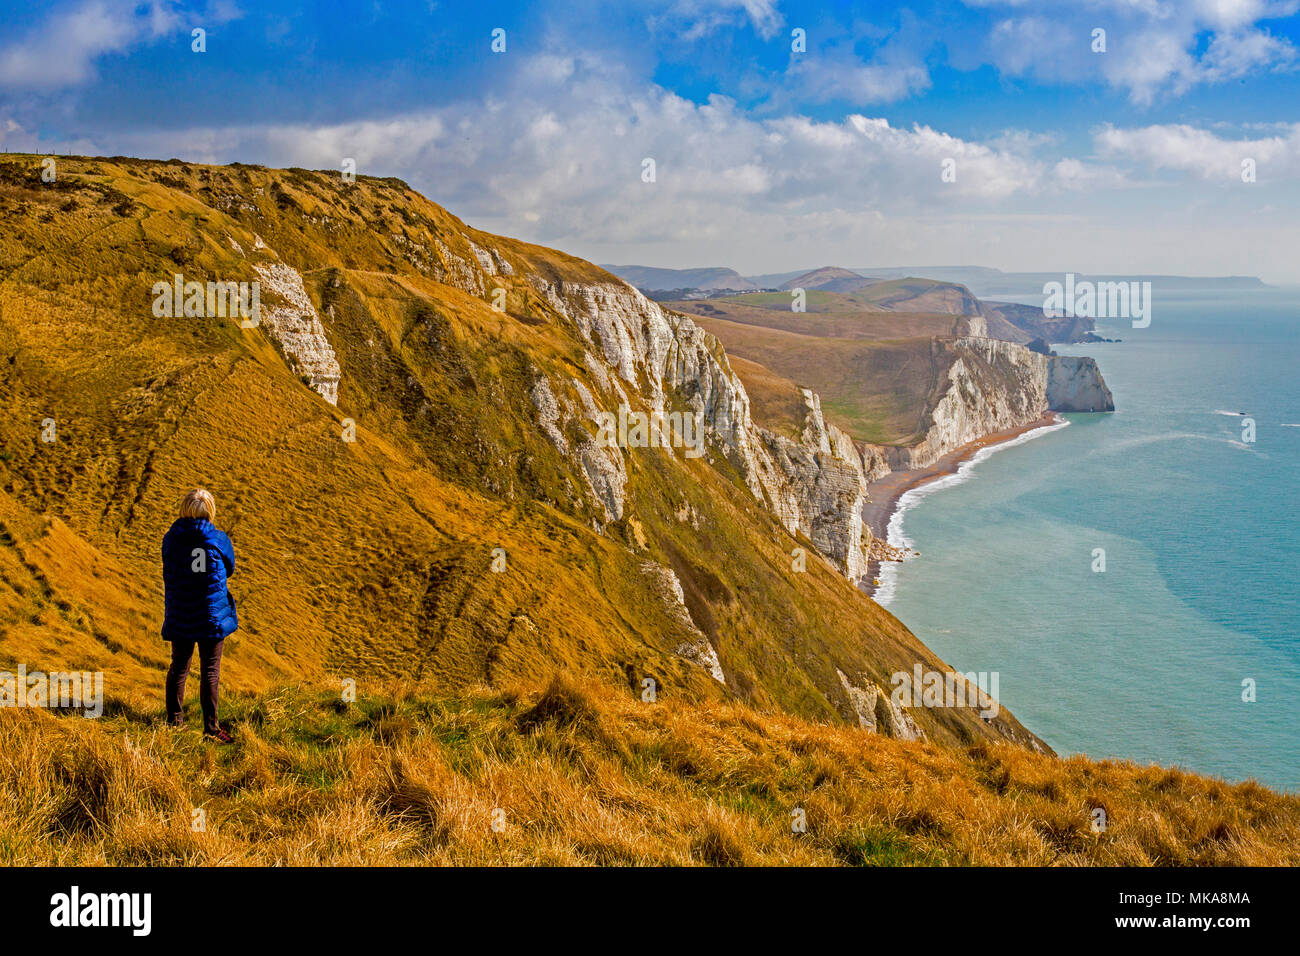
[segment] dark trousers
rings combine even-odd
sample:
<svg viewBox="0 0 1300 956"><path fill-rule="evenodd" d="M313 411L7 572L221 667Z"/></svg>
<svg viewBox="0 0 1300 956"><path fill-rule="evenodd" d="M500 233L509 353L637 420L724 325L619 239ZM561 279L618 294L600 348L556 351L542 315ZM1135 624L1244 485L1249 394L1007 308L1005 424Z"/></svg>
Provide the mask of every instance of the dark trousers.
<svg viewBox="0 0 1300 956"><path fill-rule="evenodd" d="M166 680L166 702L168 723L175 725L184 725L184 694L194 648L197 643L200 658L201 676L200 698L204 725L203 729L205 734L216 734L220 729L217 719L220 665L224 640L172 640L172 659Z"/></svg>

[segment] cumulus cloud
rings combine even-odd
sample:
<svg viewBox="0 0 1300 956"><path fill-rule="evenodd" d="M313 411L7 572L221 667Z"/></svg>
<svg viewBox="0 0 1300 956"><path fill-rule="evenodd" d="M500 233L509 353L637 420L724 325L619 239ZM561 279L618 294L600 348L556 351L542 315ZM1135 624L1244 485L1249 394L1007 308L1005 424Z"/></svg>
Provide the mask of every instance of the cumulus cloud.
<svg viewBox="0 0 1300 956"><path fill-rule="evenodd" d="M169 156L184 148L184 158L210 162L245 161L335 169L345 156L357 159L360 171L401 175L439 201L509 231L534 222L533 236L554 243L589 241L595 236L614 241L665 241L733 233L739 228L786 232L825 227L829 219L850 230L868 213L943 209L956 202L980 205L1060 186L1051 163L1034 157L1042 138L1001 133L1000 146L973 142L924 125L899 127L863 113L827 121L796 114L757 118L721 95L696 104L658 86L612 86L599 65L583 61L564 69L523 67L520 84L487 101L469 100L414 114L327 125L255 125L124 136L103 148ZM645 159L654 159L655 182L642 182ZM955 169L955 182L941 176L946 161Z"/></svg>
<svg viewBox="0 0 1300 956"><path fill-rule="evenodd" d="M1108 124L1098 129L1093 136L1098 152L1108 158L1142 164L1151 169L1187 173L1201 179L1240 182L1243 160L1253 160L1260 180L1270 176L1293 175L1300 169L1300 123L1283 126L1276 135L1253 138L1228 139L1211 131L1183 124L1168 124L1121 130Z"/></svg>
<svg viewBox="0 0 1300 956"><path fill-rule="evenodd" d="M591 259L671 265L723 264L750 271L776 270L833 261L854 265L975 261L1012 268L1072 268L1078 271L1221 271L1229 260L1237 272L1263 271L1240 263L1249 252L1285 257L1287 222L1267 209L1288 207L1278 173L1295 167L1300 138L1295 125L1234 131L1187 126L1101 127L1080 144L1060 134L1001 128L957 135L935 124L892 122L869 104L811 116L797 103L766 103L761 111L718 94L699 103L640 77L615 52L552 50L515 58L498 83L421 109L329 123L263 121L182 129L117 129L91 142L40 143L23 117L0 114L0 141L32 151L126 154L218 163L235 161L338 170L344 158L356 158L360 173L399 177L478 227L551 245ZM1237 192L1209 218L1203 204L1228 191L1197 185L1239 173L1243 157L1258 161L1260 186ZM1186 188L1172 212L1141 177L1164 172ZM1230 27L1246 14L1223 9L1214 15ZM1180 211L1201 202L1199 219L1179 221ZM645 159L654 159L655 182L642 179ZM1149 258L1162 250L1182 263ZM1278 257L1277 273L1295 266Z"/></svg>
<svg viewBox="0 0 1300 956"><path fill-rule="evenodd" d="M0 49L0 87L13 89L32 88L47 90L81 83L94 76L94 63L103 56L123 53L131 48L173 33L186 24L171 4L160 0L143 4L128 0L90 0L77 5L57 10L38 28L24 36L10 38ZM225 2L210 5L205 17L207 24L229 21L239 15L237 9Z"/></svg>
<svg viewBox="0 0 1300 956"><path fill-rule="evenodd" d="M965 138L923 123L903 127L865 111L827 120L794 112L758 117L722 95L697 104L656 85L639 83L592 54L562 59L544 54L520 65L515 83L493 93L419 112L330 124L268 124L120 134L85 151L331 169L354 157L362 173L397 176L484 228L598 256L601 250L694 249L710 243L741 249L811 248L816 244L868 249L883 243L891 252L948 247L963 237L981 251L1046 228L1054 244L1062 234L1040 225L1060 206L1141 186L1130 174L1160 170L1206 180L1238 174L1244 156L1259 162L1261 181L1300 153L1298 127L1271 128L1240 139L1190 126L1102 127L1094 131L1091 155L1064 154L1055 137L1021 130L993 130L982 141ZM645 159L654 159L655 182L642 179Z"/></svg>
<svg viewBox="0 0 1300 956"><path fill-rule="evenodd" d="M1300 0L1040 0L1032 5L1017 0L967 0L967 6L988 8L1000 17L989 30L988 57L1006 74L1060 82L1100 81L1127 92L1133 102L1145 106L1163 95L1181 95L1196 85L1217 83L1260 72L1293 69L1300 57L1289 40L1272 35L1262 21L1295 14ZM1093 51L1093 30L1105 30L1106 52Z"/></svg>
<svg viewBox="0 0 1300 956"><path fill-rule="evenodd" d="M783 83L802 98L816 102L841 101L858 104L893 102L927 90L931 83L928 69L918 56L903 43L889 44L869 62L859 58L850 43L836 43L792 59Z"/></svg>

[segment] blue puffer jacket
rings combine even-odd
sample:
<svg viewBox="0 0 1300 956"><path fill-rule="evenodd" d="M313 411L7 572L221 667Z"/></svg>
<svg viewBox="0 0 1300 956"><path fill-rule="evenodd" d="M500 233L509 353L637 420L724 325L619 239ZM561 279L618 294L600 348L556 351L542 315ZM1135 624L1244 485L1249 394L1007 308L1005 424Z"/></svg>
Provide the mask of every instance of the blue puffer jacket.
<svg viewBox="0 0 1300 956"><path fill-rule="evenodd" d="M215 640L223 638L238 629L236 605L227 588L227 579L234 571L235 563L232 545L227 535L206 519L178 518L162 540L163 575L165 588L165 612L162 633L163 640Z"/></svg>

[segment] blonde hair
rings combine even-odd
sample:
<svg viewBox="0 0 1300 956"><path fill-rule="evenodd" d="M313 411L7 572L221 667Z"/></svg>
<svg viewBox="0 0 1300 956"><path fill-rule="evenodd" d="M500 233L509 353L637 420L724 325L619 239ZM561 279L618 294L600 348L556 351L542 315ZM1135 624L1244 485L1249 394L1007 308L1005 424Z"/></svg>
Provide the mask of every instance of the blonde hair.
<svg viewBox="0 0 1300 956"><path fill-rule="evenodd" d="M183 518L198 518L210 520L214 520L216 508L214 499L211 493L204 488L197 488L187 493L181 500L179 510L179 516Z"/></svg>

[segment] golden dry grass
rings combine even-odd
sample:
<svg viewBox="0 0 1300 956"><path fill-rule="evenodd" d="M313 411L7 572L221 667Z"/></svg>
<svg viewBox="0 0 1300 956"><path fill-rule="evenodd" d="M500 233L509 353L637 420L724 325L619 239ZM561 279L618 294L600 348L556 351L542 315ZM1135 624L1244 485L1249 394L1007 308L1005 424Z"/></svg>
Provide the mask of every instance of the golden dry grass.
<svg viewBox="0 0 1300 956"><path fill-rule="evenodd" d="M593 864L598 865L1295 865L1300 862L1300 797L1275 794L1253 783L1233 785L1179 771L1075 758L1063 760L992 742L960 749L882 739L855 728L819 724L734 704L644 703L625 692L559 675L546 688L427 697L396 686L348 705L327 689L298 687L230 702L239 746L219 749L156 723L142 702L116 701L98 722L40 711L0 711L0 864L255 865ZM1106 809L1107 829L1093 832L1093 810ZM204 831L192 826L196 807L207 814ZM806 833L791 827L798 809L806 819Z"/></svg>

